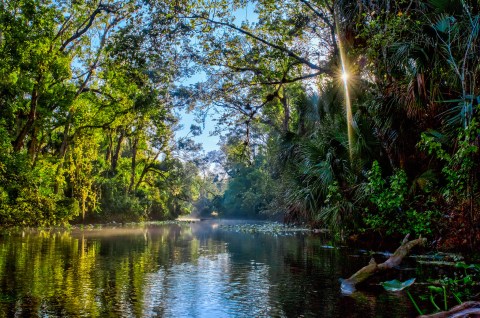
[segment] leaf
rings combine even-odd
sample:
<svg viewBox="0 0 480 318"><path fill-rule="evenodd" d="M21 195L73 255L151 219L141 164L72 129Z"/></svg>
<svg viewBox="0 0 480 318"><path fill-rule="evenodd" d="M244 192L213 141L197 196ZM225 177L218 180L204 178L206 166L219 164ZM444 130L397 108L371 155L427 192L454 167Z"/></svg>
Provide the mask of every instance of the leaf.
<svg viewBox="0 0 480 318"><path fill-rule="evenodd" d="M456 268L460 268L465 269L470 267L470 265L465 264L467 263L461 262L457 262L455 265Z"/></svg>
<svg viewBox="0 0 480 318"><path fill-rule="evenodd" d="M471 276L469 274L467 277L466 275L463 279L463 283L466 285L470 285L473 284L473 280Z"/></svg>
<svg viewBox="0 0 480 318"><path fill-rule="evenodd" d="M451 24L454 20L453 17L447 16L443 16L434 26L434 28L440 32L445 33L449 31Z"/></svg>
<svg viewBox="0 0 480 318"><path fill-rule="evenodd" d="M455 265L456 268L469 269L475 269L479 266L478 265L474 264L467 264L463 262L457 262Z"/></svg>
<svg viewBox="0 0 480 318"><path fill-rule="evenodd" d="M402 282L400 281L395 279L390 281L382 282L381 284L384 288L385 290L394 292L403 290L404 289L410 286L415 282L415 278L413 278Z"/></svg>
<svg viewBox="0 0 480 318"><path fill-rule="evenodd" d="M428 286L428 289L433 292L442 293L443 293L443 289L441 287L430 285L432 286Z"/></svg>

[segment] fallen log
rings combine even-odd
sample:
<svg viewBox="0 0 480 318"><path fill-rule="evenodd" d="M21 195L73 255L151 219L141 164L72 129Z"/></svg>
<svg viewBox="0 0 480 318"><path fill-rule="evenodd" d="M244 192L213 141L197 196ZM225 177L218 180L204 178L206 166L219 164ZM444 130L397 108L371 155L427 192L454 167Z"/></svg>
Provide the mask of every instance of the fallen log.
<svg viewBox="0 0 480 318"><path fill-rule="evenodd" d="M417 318L457 318L476 317L480 317L480 302L473 301L469 301L461 304L452 308L451 310L437 313L429 315L422 315Z"/></svg>
<svg viewBox="0 0 480 318"><path fill-rule="evenodd" d="M409 234L407 234L401 244L393 254L383 263L377 264L373 258L370 260L369 264L365 266L352 275L351 277L347 279L341 280L341 290L343 294L352 294L355 290L355 285L364 281L373 275L379 272L396 267L401 263L403 259L410 251L414 246L419 245L423 245L426 241L426 239L420 237L414 240L408 241Z"/></svg>

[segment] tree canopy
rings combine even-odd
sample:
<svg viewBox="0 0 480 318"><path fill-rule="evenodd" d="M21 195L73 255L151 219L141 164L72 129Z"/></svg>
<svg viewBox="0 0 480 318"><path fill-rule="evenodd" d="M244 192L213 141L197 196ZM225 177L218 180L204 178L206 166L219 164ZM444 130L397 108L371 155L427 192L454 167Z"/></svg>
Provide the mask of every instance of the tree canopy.
<svg viewBox="0 0 480 318"><path fill-rule="evenodd" d="M476 229L479 219L479 122L478 61L480 16L478 2L465 0L393 1L306 0L210 1L60 1L14 0L1 3L0 20L0 181L0 219L2 224L48 225L77 220L136 220L154 218L173 218L182 213L217 213L230 217L278 215L288 221L307 222L313 226L328 227L341 237L360 232L400 235L410 232L442 238L446 246L468 242L472 247L480 242ZM195 112L201 120L210 117L217 121L216 134L222 135L220 152L203 155L198 145L188 138L176 142L174 135L179 125L178 110ZM205 79L184 87L180 81L200 75ZM201 134L202 125L191 125L192 136ZM213 171L213 163L223 165L223 171Z"/></svg>

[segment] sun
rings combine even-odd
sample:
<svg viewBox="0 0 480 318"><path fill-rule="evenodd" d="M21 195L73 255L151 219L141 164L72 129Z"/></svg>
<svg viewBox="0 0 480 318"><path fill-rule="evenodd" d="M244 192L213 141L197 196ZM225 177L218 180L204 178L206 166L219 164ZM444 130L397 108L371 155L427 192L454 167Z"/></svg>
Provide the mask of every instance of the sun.
<svg viewBox="0 0 480 318"><path fill-rule="evenodd" d="M344 82L348 82L347 81L349 77L349 74L346 72L342 72L342 73L341 77Z"/></svg>

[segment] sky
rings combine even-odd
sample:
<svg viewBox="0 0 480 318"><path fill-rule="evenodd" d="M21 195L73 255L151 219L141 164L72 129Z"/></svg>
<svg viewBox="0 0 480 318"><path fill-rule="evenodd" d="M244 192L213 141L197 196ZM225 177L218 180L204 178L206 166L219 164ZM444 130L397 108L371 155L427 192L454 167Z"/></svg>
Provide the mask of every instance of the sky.
<svg viewBox="0 0 480 318"><path fill-rule="evenodd" d="M210 151L219 150L219 136L212 136L211 134L215 128L215 124L210 116L207 117L205 121L205 127L195 121L195 115L192 113L187 113L184 111L179 112L180 120L180 124L183 126L182 129L176 132L176 138L179 139L186 136L191 137L197 143L202 143L204 151L207 153ZM192 124L202 127L202 135L192 137L191 134L189 136L190 128ZM191 81L198 81L194 76Z"/></svg>
<svg viewBox="0 0 480 318"><path fill-rule="evenodd" d="M202 134L191 138L197 143L202 143L205 153L220 149L218 144L219 140L219 136L212 136L211 134L215 129L215 122L213 121L211 116L207 116L205 123L205 127L202 126ZM200 125L195 121L195 117L193 113L187 113L184 111L179 112L180 124L184 127L175 133L177 140L187 136L191 137L190 130L191 124ZM249 2L245 8L236 10L234 14L236 18L235 23L239 25L242 21L247 20L254 23L257 19L257 15L254 11L254 5ZM205 80L205 73L198 73L177 83L179 85L188 86Z"/></svg>

